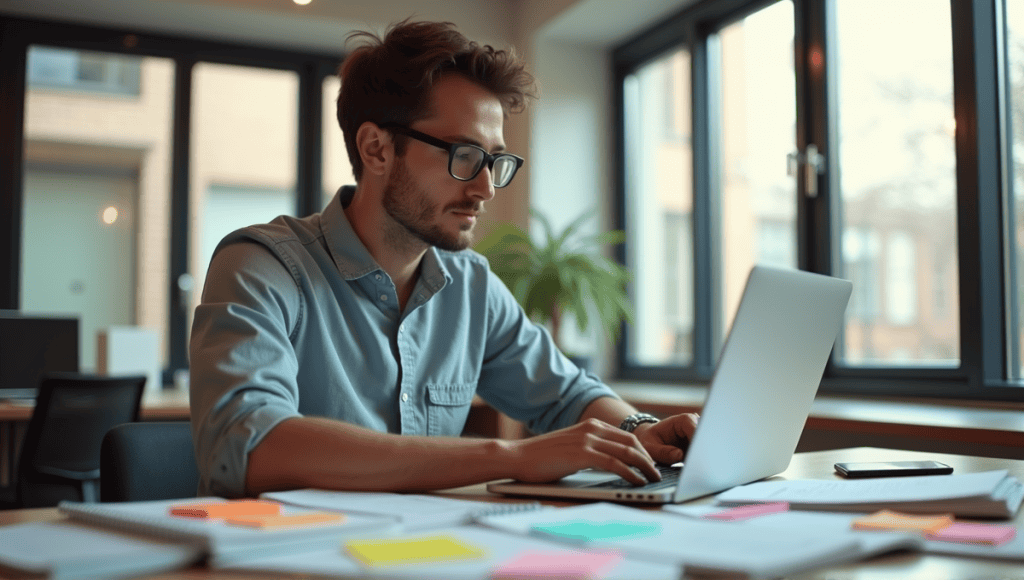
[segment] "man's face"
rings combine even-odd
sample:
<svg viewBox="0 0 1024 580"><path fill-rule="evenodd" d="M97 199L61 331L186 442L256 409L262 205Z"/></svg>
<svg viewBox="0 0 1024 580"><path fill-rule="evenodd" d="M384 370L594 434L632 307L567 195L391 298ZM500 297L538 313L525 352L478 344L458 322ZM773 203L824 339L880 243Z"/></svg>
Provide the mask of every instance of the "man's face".
<svg viewBox="0 0 1024 580"><path fill-rule="evenodd" d="M407 232L420 241L450 251L462 251L472 243L472 231L478 215L483 213L483 203L494 196L490 170L485 166L472 181L458 181L448 173L448 151L407 137L404 155L396 161L388 178L383 197L383 206L388 215ZM445 141L474 144L492 153L504 150L503 129L503 114L500 102L493 94L458 74L449 74L434 85L429 116L413 123L411 128Z"/></svg>

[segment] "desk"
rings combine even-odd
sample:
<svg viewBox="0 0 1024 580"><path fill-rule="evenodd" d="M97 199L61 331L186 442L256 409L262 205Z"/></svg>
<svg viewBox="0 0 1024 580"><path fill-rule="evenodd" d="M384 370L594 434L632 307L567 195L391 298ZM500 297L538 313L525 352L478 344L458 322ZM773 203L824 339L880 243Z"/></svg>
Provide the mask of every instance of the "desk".
<svg viewBox="0 0 1024 580"><path fill-rule="evenodd" d="M13 403L9 401L0 401L0 488L9 487L14 481L17 458L28 422L33 412L32 402L20 403ZM188 392L168 389L158 393L145 396L142 401L140 411L140 419L145 420L162 421L189 420L190 414Z"/></svg>
<svg viewBox="0 0 1024 580"><path fill-rule="evenodd" d="M796 577L802 580L855 580L908 579L912 580L1001 578L1016 580L1024 578L1024 562L1004 562L914 553L902 553L883 556L846 566L816 570ZM935 459L952 465L958 473L964 473L1006 468L1018 478L1024 479L1024 461L868 448L849 449L803 453L795 455L790 468L779 476L790 479L836 479L831 465L838 461L874 461ZM206 570L200 566L188 570L151 577L162 580L236 580L247 577L245 574ZM0 511L0 526L29 521L57 520L62 518L55 508ZM482 484L437 492L440 496L502 502L510 499L490 494ZM1013 521L1019 528L1024 528L1024 510ZM545 503L558 506L572 505L578 502L554 501ZM695 503L711 503L711 498L703 498Z"/></svg>

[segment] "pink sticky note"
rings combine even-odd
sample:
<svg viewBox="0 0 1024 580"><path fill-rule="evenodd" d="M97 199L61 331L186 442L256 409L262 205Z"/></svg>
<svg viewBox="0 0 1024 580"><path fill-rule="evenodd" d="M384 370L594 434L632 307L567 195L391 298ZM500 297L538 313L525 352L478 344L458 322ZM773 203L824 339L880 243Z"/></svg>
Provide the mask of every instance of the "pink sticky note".
<svg viewBox="0 0 1024 580"><path fill-rule="evenodd" d="M623 558L619 552L596 552L584 551L564 552L526 551L495 569L491 575L491 580L595 580L600 578Z"/></svg>
<svg viewBox="0 0 1024 580"><path fill-rule="evenodd" d="M713 519L727 521L732 521L748 519L774 513L784 512L789 510L789 506L788 502L770 502L768 503L763 503L744 505L705 515L703 517L707 519Z"/></svg>
<svg viewBox="0 0 1024 580"><path fill-rule="evenodd" d="M1016 533L1015 527L1007 525L956 522L949 526L932 533L927 534L927 538L931 540L949 541L954 542L988 544L997 546L1006 543L1015 537Z"/></svg>

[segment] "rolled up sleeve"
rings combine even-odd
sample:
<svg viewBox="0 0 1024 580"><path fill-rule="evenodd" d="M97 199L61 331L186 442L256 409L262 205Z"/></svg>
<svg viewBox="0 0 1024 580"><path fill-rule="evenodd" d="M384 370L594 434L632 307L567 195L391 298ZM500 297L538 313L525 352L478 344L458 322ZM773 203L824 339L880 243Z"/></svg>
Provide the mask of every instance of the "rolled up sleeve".
<svg viewBox="0 0 1024 580"><path fill-rule="evenodd" d="M547 330L531 321L505 286L493 273L489 273L487 321L489 326L488 339L478 393L494 407L516 420L523 421L532 432L541 433L570 426L577 422L587 405L599 397L619 397L597 377L579 368L560 352Z"/></svg>
<svg viewBox="0 0 1024 580"><path fill-rule="evenodd" d="M287 266L264 247L253 243L233 243L219 249L209 267L201 303L195 312L190 343L190 399L193 436L200 477L199 494L238 497L244 495L248 456L268 432L285 419L298 416L298 364L291 336L302 316L301 296Z"/></svg>

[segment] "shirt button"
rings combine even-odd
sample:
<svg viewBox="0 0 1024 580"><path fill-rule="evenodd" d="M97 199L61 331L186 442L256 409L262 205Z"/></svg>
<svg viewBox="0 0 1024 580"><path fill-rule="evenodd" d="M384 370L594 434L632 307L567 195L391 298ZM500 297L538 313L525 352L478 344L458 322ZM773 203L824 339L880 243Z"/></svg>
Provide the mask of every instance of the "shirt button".
<svg viewBox="0 0 1024 580"><path fill-rule="evenodd" d="M378 274L375 275L375 279L379 281L382 279L382 275L378 273Z"/></svg>
<svg viewBox="0 0 1024 580"><path fill-rule="evenodd" d="M400 334L404 332L404 326L400 326L399 328L399 332Z"/></svg>
<svg viewBox="0 0 1024 580"><path fill-rule="evenodd" d="M408 402L409 398L409 397L408 393L403 393L401 398L403 402Z"/></svg>
<svg viewBox="0 0 1024 580"><path fill-rule="evenodd" d="M384 294L383 293L380 297L381 301L386 302L387 302L388 298L388 296Z"/></svg>

